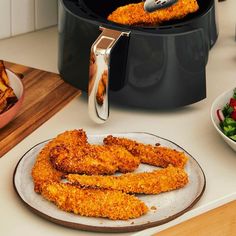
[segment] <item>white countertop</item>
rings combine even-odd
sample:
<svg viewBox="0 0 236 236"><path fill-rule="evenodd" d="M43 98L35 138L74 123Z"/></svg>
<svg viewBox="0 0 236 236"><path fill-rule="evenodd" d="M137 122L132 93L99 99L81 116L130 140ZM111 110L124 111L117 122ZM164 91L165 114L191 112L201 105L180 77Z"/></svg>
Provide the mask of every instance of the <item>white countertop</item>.
<svg viewBox="0 0 236 236"><path fill-rule="evenodd" d="M168 112L150 111L145 111L134 109L111 107L109 121L103 125L96 125L89 120L87 112L87 102L85 97L77 97L62 110L45 123L4 156L0 160L0 235L26 235L43 236L62 235L97 235L98 233L85 232L71 229L54 224L36 215L23 205L14 191L12 183L13 171L18 161L26 151L39 142L49 139L66 130L78 128L83 128L89 133L104 133L140 131L152 133L174 141L190 153L200 164L205 172L207 183L206 191L198 203L187 213L168 223L141 233L138 235L148 235L178 223L228 202L236 199L236 154L221 138L213 128L210 118L210 108L213 101L218 95L236 85L236 44L234 40L235 34L236 16L235 12L236 4L235 0L228 0L219 4L219 25L220 33L218 41L210 52L207 68L207 98L199 103L183 108ZM51 28L44 30L0 41L0 58L9 61L50 71L57 72L57 28Z"/></svg>

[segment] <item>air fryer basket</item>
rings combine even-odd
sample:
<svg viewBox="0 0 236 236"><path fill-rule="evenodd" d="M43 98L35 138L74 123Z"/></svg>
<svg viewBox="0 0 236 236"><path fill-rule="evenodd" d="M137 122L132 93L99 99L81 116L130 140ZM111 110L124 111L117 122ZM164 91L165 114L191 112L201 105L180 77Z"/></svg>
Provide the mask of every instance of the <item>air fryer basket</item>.
<svg viewBox="0 0 236 236"><path fill-rule="evenodd" d="M135 106L144 108L159 109L173 108L183 106L197 102L206 97L205 71L205 67L207 63L209 49L214 45L218 34L216 29L214 0L197 0L200 8L196 13L190 14L182 19L166 22L160 25L150 27L130 26L118 24L107 20L107 16L118 7L127 4L141 1L133 0L60 0L62 4L61 12L59 19L59 70L64 80L84 91L90 95L90 91L88 91L89 77L89 60L91 51L95 48L93 43L101 37L101 27L109 32L116 31L124 33L112 49L112 56L109 57L109 64L107 65L109 70L109 95L111 102L127 106Z"/></svg>
<svg viewBox="0 0 236 236"><path fill-rule="evenodd" d="M112 12L117 8L128 4L141 2L141 0L109 0L111 1L103 0L77 0L77 4L81 11L86 14L89 18L100 22L101 23L118 26L118 25L124 28L126 28L130 30L135 29L142 29L146 30L155 29L159 29L163 28L165 29L175 27L180 27L181 25L188 24L193 20L204 15L212 6L214 2L214 0L197 0L199 6L199 10L197 12L189 14L185 17L183 19L173 20L165 22L164 21L161 25L151 26L147 26L143 27L137 26L128 26L117 24L107 20L108 15Z"/></svg>

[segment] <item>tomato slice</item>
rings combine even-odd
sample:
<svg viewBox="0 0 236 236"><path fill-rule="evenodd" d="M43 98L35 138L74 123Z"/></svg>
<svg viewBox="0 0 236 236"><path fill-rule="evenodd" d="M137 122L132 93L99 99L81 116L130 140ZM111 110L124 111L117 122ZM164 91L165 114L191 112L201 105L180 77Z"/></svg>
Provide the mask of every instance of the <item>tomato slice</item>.
<svg viewBox="0 0 236 236"><path fill-rule="evenodd" d="M236 122L236 110L234 110L231 114L231 118L235 120Z"/></svg>
<svg viewBox="0 0 236 236"><path fill-rule="evenodd" d="M232 98L231 97L229 105L234 108L235 111L236 109L236 99Z"/></svg>
<svg viewBox="0 0 236 236"><path fill-rule="evenodd" d="M219 109L217 111L216 110L217 116L220 122L223 122L224 118L224 116L221 110L222 109Z"/></svg>

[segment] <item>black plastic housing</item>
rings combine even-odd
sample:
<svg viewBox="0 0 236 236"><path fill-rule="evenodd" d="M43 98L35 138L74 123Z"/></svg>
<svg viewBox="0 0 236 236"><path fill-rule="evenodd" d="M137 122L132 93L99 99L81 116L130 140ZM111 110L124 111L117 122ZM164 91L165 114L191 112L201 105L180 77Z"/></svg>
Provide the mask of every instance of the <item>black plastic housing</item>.
<svg viewBox="0 0 236 236"><path fill-rule="evenodd" d="M117 44L112 52L110 64L110 100L119 104L158 109L179 107L197 102L205 98L206 94L205 68L207 63L209 51L216 41L218 34L215 13L215 7L214 0L198 0L200 7L199 12L191 15L182 20L169 22L165 25L150 28L140 27L129 27L113 23L106 20L107 14L116 8L114 1L124 5L128 1L121 0L117 1L97 0L86 0L86 5L83 1L73 0L60 0L59 27L59 70L63 79L74 86L86 92L88 87L90 48L101 32L99 26L131 33L129 37L124 36ZM100 10L106 8L106 12Z"/></svg>

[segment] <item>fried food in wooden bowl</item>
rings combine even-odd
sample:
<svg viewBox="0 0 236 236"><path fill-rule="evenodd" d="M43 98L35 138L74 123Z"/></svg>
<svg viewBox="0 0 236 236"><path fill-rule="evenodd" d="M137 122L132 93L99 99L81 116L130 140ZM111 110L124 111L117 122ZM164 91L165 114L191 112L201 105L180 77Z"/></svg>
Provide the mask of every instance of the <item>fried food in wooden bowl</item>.
<svg viewBox="0 0 236 236"><path fill-rule="evenodd" d="M11 71L7 69L6 70L2 61L0 61L0 129L7 125L9 122L13 120L20 110L21 108L24 97L24 89L23 84L21 80L16 74Z"/></svg>

